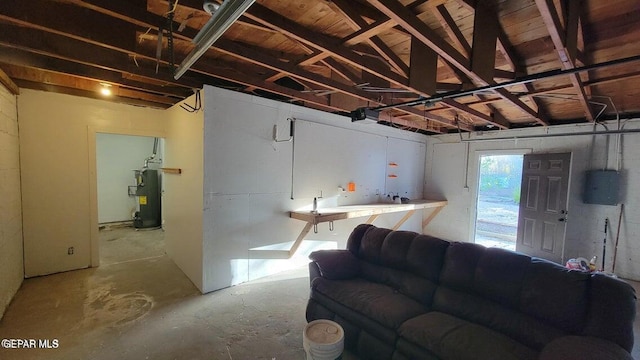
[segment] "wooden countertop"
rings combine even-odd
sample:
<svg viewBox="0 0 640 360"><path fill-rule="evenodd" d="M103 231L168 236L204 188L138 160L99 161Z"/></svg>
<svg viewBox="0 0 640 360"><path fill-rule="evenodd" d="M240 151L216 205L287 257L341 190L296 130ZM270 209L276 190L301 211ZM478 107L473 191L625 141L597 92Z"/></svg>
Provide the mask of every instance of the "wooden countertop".
<svg viewBox="0 0 640 360"><path fill-rule="evenodd" d="M362 205L349 205L327 208L319 208L316 214L309 211L294 211L290 212L290 217L311 223L319 223L351 218L363 217L383 214L388 213L400 212L430 208L437 208L445 206L448 202L445 200L413 200L406 204L377 203Z"/></svg>

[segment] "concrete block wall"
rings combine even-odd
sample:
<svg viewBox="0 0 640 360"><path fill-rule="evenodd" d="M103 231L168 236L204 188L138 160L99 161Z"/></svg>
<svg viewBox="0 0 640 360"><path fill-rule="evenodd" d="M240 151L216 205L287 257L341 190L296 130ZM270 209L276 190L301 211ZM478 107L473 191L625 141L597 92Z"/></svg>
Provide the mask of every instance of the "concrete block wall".
<svg viewBox="0 0 640 360"><path fill-rule="evenodd" d="M22 223L22 213L20 173L18 118L16 103L16 96L9 92L4 86L0 85L0 318L24 279Z"/></svg>
<svg viewBox="0 0 640 360"><path fill-rule="evenodd" d="M564 259L579 257L590 258L597 254L599 265L602 257L605 219L609 219L611 225L607 233L605 271L612 272L612 267L620 206L585 204L583 200L585 171L602 169L615 170L619 168L621 175L620 202L625 204L624 214L621 221L615 273L622 278L640 280L640 246L637 241L640 234L640 185L640 142L637 133L623 135L620 139L620 147L617 146L618 137L614 135L602 136L575 136L520 139L515 137L561 133L592 132L593 124L584 124L540 128L509 130L480 134L472 134L470 138L487 139L494 137L514 137L506 140L463 143L457 134L430 137L427 143L427 150L425 174L425 197L444 198L450 202L427 228L427 233L452 240L473 242L473 231L478 182L479 154L517 151L539 153L550 153L569 152L573 153L569 188L568 219L565 241ZM623 129L640 129L640 118L623 122ZM610 129L616 129L618 125L615 121L604 124ZM604 126L598 126L597 131L604 131Z"/></svg>

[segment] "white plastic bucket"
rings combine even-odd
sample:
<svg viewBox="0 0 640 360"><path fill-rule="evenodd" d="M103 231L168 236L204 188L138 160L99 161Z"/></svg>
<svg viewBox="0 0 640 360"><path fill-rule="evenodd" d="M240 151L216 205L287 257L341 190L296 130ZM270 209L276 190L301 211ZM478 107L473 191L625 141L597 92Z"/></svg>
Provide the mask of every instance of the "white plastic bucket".
<svg viewBox="0 0 640 360"><path fill-rule="evenodd" d="M305 351L307 360L331 360L340 359L344 348L344 331L342 327L335 322L328 320L321 319L309 322L305 327L303 334L303 347Z"/></svg>

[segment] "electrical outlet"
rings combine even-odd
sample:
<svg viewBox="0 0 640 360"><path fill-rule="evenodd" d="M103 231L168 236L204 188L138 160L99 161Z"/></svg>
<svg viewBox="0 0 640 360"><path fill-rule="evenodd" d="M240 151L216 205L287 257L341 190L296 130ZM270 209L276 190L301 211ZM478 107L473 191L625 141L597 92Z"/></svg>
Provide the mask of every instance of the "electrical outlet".
<svg viewBox="0 0 640 360"><path fill-rule="evenodd" d="M74 253L74 247L69 247L68 250L68 255L73 255Z"/></svg>

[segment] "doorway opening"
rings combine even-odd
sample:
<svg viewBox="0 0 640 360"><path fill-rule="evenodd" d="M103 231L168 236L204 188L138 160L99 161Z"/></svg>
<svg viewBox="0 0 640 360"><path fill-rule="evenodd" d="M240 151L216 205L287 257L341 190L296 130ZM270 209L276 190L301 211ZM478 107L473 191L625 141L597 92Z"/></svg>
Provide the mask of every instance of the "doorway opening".
<svg viewBox="0 0 640 360"><path fill-rule="evenodd" d="M102 133L96 133L96 167L97 187L99 258L101 266L165 255L164 235L161 225L161 208L162 174L160 170L164 152L162 139L153 137Z"/></svg>
<svg viewBox="0 0 640 360"><path fill-rule="evenodd" d="M490 247L498 247L515 251L516 245L523 162L523 155L519 154L499 155L490 154L479 156L479 178L476 207L475 234L475 243Z"/></svg>

